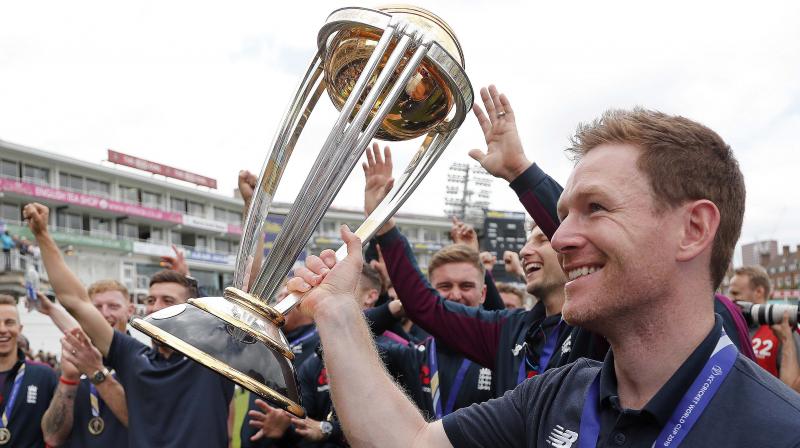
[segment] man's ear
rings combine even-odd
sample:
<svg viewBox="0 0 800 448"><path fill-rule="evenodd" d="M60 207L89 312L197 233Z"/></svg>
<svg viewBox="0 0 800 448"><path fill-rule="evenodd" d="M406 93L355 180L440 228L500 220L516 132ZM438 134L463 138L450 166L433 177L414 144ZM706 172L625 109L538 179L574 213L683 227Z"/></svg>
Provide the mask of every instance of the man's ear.
<svg viewBox="0 0 800 448"><path fill-rule="evenodd" d="M755 297L756 296L760 296L761 299L766 300L767 300L765 287L761 286L757 286L753 292Z"/></svg>
<svg viewBox="0 0 800 448"><path fill-rule="evenodd" d="M366 299L366 303L365 304L367 308L370 308L374 306L374 305L377 301L380 295L380 292L376 289L371 289Z"/></svg>
<svg viewBox="0 0 800 448"><path fill-rule="evenodd" d="M718 209L714 203L705 199L690 202L682 207L684 211L682 219L682 228L681 238L679 242L678 252L676 256L678 261L690 261L712 246L720 223L720 214Z"/></svg>
<svg viewBox="0 0 800 448"><path fill-rule="evenodd" d="M487 291L487 286L484 284L482 288L482 290L480 302L481 304L485 302Z"/></svg>

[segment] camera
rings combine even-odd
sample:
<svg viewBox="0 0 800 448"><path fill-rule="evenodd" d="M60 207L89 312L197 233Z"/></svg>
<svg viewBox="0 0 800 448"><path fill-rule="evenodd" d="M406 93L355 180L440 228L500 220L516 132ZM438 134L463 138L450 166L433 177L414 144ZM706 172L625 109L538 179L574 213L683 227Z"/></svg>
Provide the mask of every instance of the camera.
<svg viewBox="0 0 800 448"><path fill-rule="evenodd" d="M797 325L800 320L800 307L796 304L792 305L788 304L754 304L750 302L738 301L736 303L741 309L744 316L750 325L771 325L778 324L782 321L784 313L788 311L789 315L789 325L793 327Z"/></svg>

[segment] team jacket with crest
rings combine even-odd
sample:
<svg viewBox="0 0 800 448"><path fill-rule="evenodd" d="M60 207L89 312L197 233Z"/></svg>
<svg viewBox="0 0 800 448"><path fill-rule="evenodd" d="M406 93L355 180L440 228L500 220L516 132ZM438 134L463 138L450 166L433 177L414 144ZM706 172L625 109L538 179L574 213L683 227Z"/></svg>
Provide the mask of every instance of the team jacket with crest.
<svg viewBox="0 0 800 448"><path fill-rule="evenodd" d="M16 376L21 366L25 363L25 371L8 417L9 421L7 427L10 432L11 436L7 446L24 448L45 446L41 426L41 419L48 408L58 383L58 377L50 366L27 361L22 351L18 350L18 361L10 371L6 372L5 380L0 386L0 414L6 409Z"/></svg>

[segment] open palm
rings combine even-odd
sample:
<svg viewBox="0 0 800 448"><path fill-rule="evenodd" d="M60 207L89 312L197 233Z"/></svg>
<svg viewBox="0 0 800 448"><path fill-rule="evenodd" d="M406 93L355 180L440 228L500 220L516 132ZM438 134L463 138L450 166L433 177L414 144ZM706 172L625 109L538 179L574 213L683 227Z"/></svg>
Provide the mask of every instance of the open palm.
<svg viewBox="0 0 800 448"><path fill-rule="evenodd" d="M373 143L372 148L367 148L366 153L367 161L362 164L365 176L365 214L369 215L386 196L393 186L392 169L393 169L391 151L387 145L382 156L378 143Z"/></svg>
<svg viewBox="0 0 800 448"><path fill-rule="evenodd" d="M485 153L478 149L474 149L469 152L470 156L481 164L486 171L495 176L512 181L531 165L524 153L516 125L514 112L506 96L498 93L496 87L492 85L488 89L482 88L480 92L486 113L477 104L473 105L473 111L481 127L486 141L487 149Z"/></svg>

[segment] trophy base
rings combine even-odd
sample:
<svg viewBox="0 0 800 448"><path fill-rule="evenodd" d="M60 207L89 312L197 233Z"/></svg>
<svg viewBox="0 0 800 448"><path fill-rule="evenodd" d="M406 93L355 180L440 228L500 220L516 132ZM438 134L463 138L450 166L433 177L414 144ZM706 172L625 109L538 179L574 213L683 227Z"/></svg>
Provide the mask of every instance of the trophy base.
<svg viewBox="0 0 800 448"><path fill-rule="evenodd" d="M290 360L280 351L252 336L253 330L247 331L194 304L190 303L171 306L150 315L143 319L136 318L131 321L132 326L155 340L170 347L206 367L262 397L273 406L283 409L300 418L305 417L305 411L300 404L300 398L294 369ZM197 302L227 302L222 298L205 298L192 301ZM279 330L273 327L276 332L285 340Z"/></svg>

